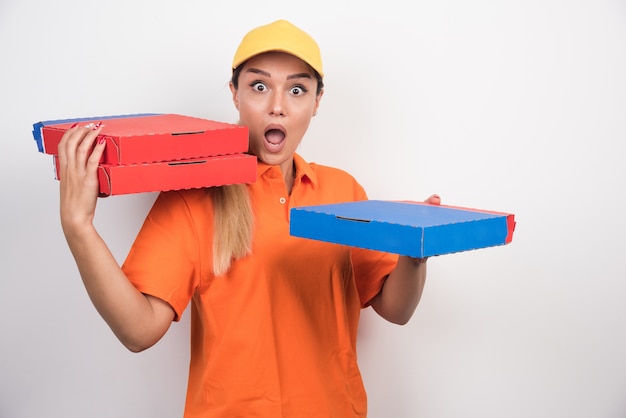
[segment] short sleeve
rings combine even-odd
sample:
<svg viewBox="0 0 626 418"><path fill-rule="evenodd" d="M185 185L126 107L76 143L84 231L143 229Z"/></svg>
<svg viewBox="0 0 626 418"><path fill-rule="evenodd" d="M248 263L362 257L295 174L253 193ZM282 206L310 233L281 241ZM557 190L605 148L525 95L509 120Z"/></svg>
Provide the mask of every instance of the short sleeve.
<svg viewBox="0 0 626 418"><path fill-rule="evenodd" d="M362 308L369 306L371 299L379 293L387 277L395 267L398 259L398 255L370 250L356 248L352 248L351 253L356 285Z"/></svg>
<svg viewBox="0 0 626 418"><path fill-rule="evenodd" d="M206 230L199 231L193 206L200 203L191 201L182 193L175 191L162 193L158 196L135 240L122 267L128 278L139 291L159 298L169 303L175 311L177 322L187 306L200 282L202 274L202 260L208 258L204 237L211 232ZM208 205L208 199L204 201Z"/></svg>

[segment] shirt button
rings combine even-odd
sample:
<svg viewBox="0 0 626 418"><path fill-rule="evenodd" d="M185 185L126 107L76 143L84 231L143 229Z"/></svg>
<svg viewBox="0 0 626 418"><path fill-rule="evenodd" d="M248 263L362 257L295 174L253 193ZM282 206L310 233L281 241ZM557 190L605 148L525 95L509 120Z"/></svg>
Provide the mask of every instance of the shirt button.
<svg viewBox="0 0 626 418"><path fill-rule="evenodd" d="M286 203L286 199L283 197L282 196L279 200L279 201L281 204L285 204Z"/></svg>

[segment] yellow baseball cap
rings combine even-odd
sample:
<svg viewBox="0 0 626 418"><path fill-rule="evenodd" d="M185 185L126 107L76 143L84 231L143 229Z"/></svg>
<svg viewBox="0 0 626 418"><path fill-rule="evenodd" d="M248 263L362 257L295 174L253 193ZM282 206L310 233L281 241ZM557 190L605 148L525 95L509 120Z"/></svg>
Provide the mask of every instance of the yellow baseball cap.
<svg viewBox="0 0 626 418"><path fill-rule="evenodd" d="M233 70L246 61L251 58L262 53L274 51L283 52L290 54L299 58L309 65L323 77L323 73L321 55L319 47L315 41L310 35L286 20L277 20L275 22L255 28L248 32L243 38L235 54L232 65Z"/></svg>

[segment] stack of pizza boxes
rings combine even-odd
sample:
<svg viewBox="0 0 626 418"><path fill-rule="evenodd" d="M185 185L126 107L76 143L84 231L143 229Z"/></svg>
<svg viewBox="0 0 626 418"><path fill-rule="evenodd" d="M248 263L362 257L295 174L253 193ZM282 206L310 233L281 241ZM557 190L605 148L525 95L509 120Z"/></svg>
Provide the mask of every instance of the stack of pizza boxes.
<svg viewBox="0 0 626 418"><path fill-rule="evenodd" d="M100 196L105 196L197 188L255 182L257 173L257 158L248 154L248 128L244 126L176 114L135 114L38 122L33 125L33 135L40 152L52 155L55 163L55 178L59 180L58 146L64 134L72 125L87 126L101 122L103 126L97 140L106 140L105 149L98 168Z"/></svg>

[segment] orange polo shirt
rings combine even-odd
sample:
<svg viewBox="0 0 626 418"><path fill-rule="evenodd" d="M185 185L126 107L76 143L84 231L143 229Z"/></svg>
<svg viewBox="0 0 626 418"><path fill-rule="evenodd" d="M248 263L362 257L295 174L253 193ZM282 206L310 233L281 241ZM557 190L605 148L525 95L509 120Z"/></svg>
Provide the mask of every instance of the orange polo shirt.
<svg viewBox="0 0 626 418"><path fill-rule="evenodd" d="M360 311L379 291L385 277L395 265L398 256L289 236L289 211L292 207L367 199L364 189L345 171L306 162L296 154L296 180L290 196L287 192L279 167L259 163L257 181L249 186L255 218L254 238L251 256L235 261L226 276L215 277L212 273L212 206L206 191L200 189L162 193L158 196L122 268L139 291L164 299L174 308L178 321L191 300L191 356L185 417L295 417L365 417L367 409L366 395L357 363L356 341Z"/></svg>

